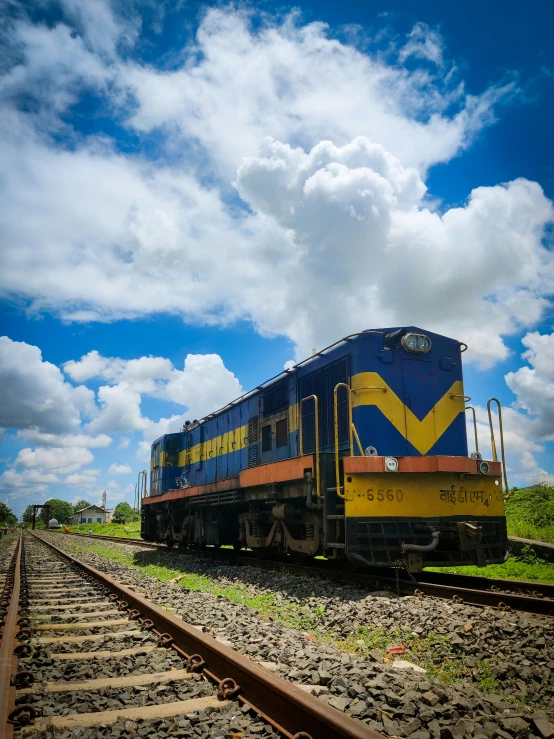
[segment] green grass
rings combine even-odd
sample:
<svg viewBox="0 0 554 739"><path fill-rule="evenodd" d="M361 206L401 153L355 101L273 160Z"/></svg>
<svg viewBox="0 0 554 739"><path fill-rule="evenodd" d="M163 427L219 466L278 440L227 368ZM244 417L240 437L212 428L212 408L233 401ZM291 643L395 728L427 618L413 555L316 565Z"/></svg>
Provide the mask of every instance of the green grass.
<svg viewBox="0 0 554 739"><path fill-rule="evenodd" d="M69 526L71 532L78 533L88 533L89 529L95 534L114 536L118 536L124 538L140 538L140 522L125 524L116 524L112 523L102 524L97 523L72 525Z"/></svg>
<svg viewBox="0 0 554 739"><path fill-rule="evenodd" d="M456 574L534 582L541 583L550 583L554 584L554 564L545 562L539 559L532 562L523 559L512 557L505 564L491 565L481 568L474 566L452 567L437 568L431 567L425 568L426 571L431 571L442 572L450 574Z"/></svg>
<svg viewBox="0 0 554 739"><path fill-rule="evenodd" d="M513 489L505 505L508 529L509 535L525 538L554 543L554 488L543 484L523 489Z"/></svg>

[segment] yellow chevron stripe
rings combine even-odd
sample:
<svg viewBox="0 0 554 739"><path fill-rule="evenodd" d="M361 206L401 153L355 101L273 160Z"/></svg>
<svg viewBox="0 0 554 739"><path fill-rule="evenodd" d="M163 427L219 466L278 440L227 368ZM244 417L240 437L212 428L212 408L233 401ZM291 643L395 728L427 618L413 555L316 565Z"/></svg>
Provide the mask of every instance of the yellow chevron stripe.
<svg viewBox="0 0 554 739"><path fill-rule="evenodd" d="M412 412L376 372L366 372L355 375L352 379L352 401L353 407L368 405L375 405L389 421L422 455L426 454L451 424L460 412L464 412L463 385L462 381L455 381L451 387L421 421Z"/></svg>

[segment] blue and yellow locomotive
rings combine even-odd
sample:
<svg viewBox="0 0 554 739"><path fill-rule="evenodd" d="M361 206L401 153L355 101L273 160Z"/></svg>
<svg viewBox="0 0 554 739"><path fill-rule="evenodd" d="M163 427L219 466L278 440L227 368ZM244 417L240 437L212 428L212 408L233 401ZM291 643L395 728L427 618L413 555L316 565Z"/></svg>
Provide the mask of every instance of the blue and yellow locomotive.
<svg viewBox="0 0 554 739"><path fill-rule="evenodd" d="M301 558L322 555L364 566L388 566L402 564L414 572L427 565L500 563L507 558L507 542L501 462L482 460L478 450L468 456L461 354L466 347L458 341L411 327L363 331L346 337L201 420L186 423L181 432L163 436L152 444L150 494L142 500L142 538L190 547L230 545L250 548L261 554L286 553Z"/></svg>

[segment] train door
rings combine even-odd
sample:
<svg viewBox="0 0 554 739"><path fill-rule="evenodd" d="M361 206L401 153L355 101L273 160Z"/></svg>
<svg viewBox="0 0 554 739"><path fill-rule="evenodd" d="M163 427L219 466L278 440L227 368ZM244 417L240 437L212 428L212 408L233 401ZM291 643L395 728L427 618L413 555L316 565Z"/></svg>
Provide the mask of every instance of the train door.
<svg viewBox="0 0 554 739"><path fill-rule="evenodd" d="M216 480L216 468L217 424L217 420L213 418L206 423L206 440L204 446L205 446L206 472L205 482L212 482Z"/></svg>
<svg viewBox="0 0 554 739"><path fill-rule="evenodd" d="M243 437L242 442L244 449L241 455L241 468L256 467L260 462L260 423L259 410L260 396L258 393L248 398L245 403L241 404L241 427L243 431Z"/></svg>
<svg viewBox="0 0 554 739"><path fill-rule="evenodd" d="M414 454L414 448L422 455L436 443L435 419L432 410L438 398L433 397L436 385L432 379L432 364L428 359L402 358L403 388L405 411L406 439L409 443L407 454Z"/></svg>
<svg viewBox="0 0 554 739"><path fill-rule="evenodd" d="M262 464L274 462L279 459L284 459L289 456L288 433L288 408L289 404L288 389L288 378L286 377L269 386L262 391L261 444L261 460Z"/></svg>
<svg viewBox="0 0 554 739"><path fill-rule="evenodd" d="M191 479L192 461L191 454L192 450L193 432L189 431L184 434L184 455L181 455L181 460L183 464L181 474L181 485L191 485Z"/></svg>
<svg viewBox="0 0 554 739"><path fill-rule="evenodd" d="M216 468L217 479L223 479L228 477L228 436L229 424L228 425L229 415L226 411L217 417L217 433L216 446L214 451L217 459Z"/></svg>
<svg viewBox="0 0 554 739"><path fill-rule="evenodd" d="M229 477L234 477L239 474L240 466L240 428L241 424L240 415L240 410L239 406L234 406L229 411L228 452L228 464L227 473Z"/></svg>
<svg viewBox="0 0 554 739"><path fill-rule="evenodd" d="M205 429L204 425L200 425L195 427L192 433L192 464L194 485L196 485L204 483L206 478L206 464L205 462L206 454L204 442L204 433Z"/></svg>

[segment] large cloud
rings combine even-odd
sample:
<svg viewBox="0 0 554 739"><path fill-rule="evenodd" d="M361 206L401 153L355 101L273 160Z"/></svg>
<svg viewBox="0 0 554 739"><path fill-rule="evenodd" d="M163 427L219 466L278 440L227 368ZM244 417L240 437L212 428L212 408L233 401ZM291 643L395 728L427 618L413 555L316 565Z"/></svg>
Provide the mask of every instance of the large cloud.
<svg viewBox="0 0 554 739"><path fill-rule="evenodd" d="M442 215L429 209L421 199L426 188L416 171L405 167L379 145L361 137L341 148L324 141L308 153L269 139L265 141L258 156L248 158L238 170L237 185L242 197L261 215L282 228L282 250L288 270L272 273L271 291L258 310L261 324L277 332L284 329L306 353L307 348L368 326L414 324L454 336L469 343L472 355L486 365L508 355L500 337L537 322L546 302L540 291L554 291L554 260L541 241L554 209L538 184L521 179L504 185L473 190L466 206L448 210Z"/></svg>
<svg viewBox="0 0 554 739"><path fill-rule="evenodd" d="M531 366L522 367L515 372L511 372L506 375L506 382L517 397L516 405L529 413L533 419L531 430L534 438L544 441L554 440L554 333L548 334L541 334L537 332L533 332L526 335L521 341L528 349L522 356Z"/></svg>
<svg viewBox="0 0 554 739"><path fill-rule="evenodd" d="M101 386L97 392L102 411L87 427L94 433L105 431L143 431L148 438L153 438L153 422L141 414L141 401L143 395L170 401L187 408L187 417L200 417L218 408L240 394L242 388L238 380L225 366L220 356L215 354L203 355L187 355L182 370L176 369L168 359L161 357L143 357L131 360L104 357L94 350L77 361L66 362L63 369L74 379L100 378L113 384ZM162 424L167 429L169 424L177 430L186 416L176 415L168 419L161 419L156 425Z"/></svg>
<svg viewBox="0 0 554 739"><path fill-rule="evenodd" d="M48 470L54 473L73 473L95 460L93 455L88 449L78 448L59 448L53 447L45 448L39 447L33 450L28 447L20 450L13 464L15 467L35 469Z"/></svg>
<svg viewBox="0 0 554 739"><path fill-rule="evenodd" d="M208 10L199 28L195 44L184 50L185 62L176 70L169 72L130 63L121 70L120 84L130 87L138 104L130 123L143 132L162 127L202 147L219 171L232 176L242 156L254 154L261 139L268 135L310 148L319 141L328 137L343 145L360 133L372 138L408 164L422 168L452 158L471 141L476 131L492 120L494 103L513 88L492 87L479 97L465 95L463 84L447 84L441 74L418 68L412 71L375 51L364 53L334 38L325 23L300 24L297 16L290 14L282 24L271 22L267 16L252 23L252 16L229 8ZM440 36L420 22L400 54L400 63L410 56L440 59Z"/></svg>
<svg viewBox="0 0 554 739"><path fill-rule="evenodd" d="M322 23L302 25L296 15L278 23L229 8L212 9L204 14L194 43L183 49L182 61L169 73L144 64L128 52L138 24L114 17L105 1L86 13L74 0L64 0L64 20L47 27L20 19L13 28L11 66L6 62L0 153L7 176L0 222L4 252L0 289L4 296L28 300L31 310L50 311L71 321L108 320L166 312L178 313L188 320L224 324L239 319L249 319L263 335L286 335L297 344L297 357L359 327L419 321L473 343L476 355L488 363L506 355L501 336L537 320L551 285L539 241L550 207L538 186L523 181L473 191L468 205L441 215L425 208L423 178L428 167L458 155L494 117L495 103L512 95L514 87L493 86L477 98L466 95L448 62L440 35L419 22L395 58L338 41ZM92 91L102 108L145 135L162 132L162 156L154 160L121 152L107 137L76 138L59 115L84 91ZM85 381L98 358L92 354L71 370L76 381ZM479 331L484 309L493 319L486 331ZM233 179L252 212L232 194ZM33 116L14 93L34 101ZM60 146L60 131L73 138L70 146ZM126 367L126 373L149 373L148 367ZM302 290L290 290L296 279L303 279ZM276 140L258 147L268 133ZM515 274L526 258L521 280ZM112 365L121 383L128 380Z"/></svg>
<svg viewBox="0 0 554 739"><path fill-rule="evenodd" d="M25 343L13 341L5 336L0 338L0 426L8 428L25 429L35 428L48 433L59 433L79 428L81 417L95 414L94 393L84 386L74 387L65 381L61 371L53 364L43 361L40 348Z"/></svg>

